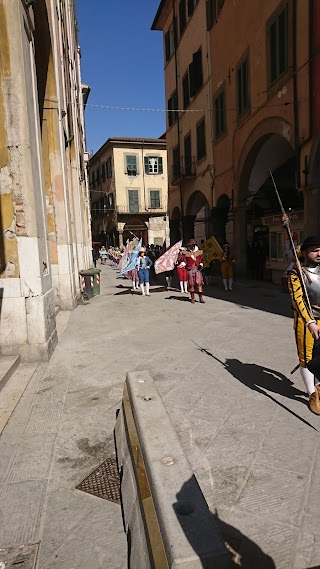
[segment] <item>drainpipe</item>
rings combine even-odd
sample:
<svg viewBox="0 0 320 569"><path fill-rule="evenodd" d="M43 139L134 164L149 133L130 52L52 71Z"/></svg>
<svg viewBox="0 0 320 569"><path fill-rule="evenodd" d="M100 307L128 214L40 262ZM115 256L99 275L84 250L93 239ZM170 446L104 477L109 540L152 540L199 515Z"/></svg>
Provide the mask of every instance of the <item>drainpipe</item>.
<svg viewBox="0 0 320 569"><path fill-rule="evenodd" d="M174 35L174 54L175 68L176 90L178 96L178 71L177 54L177 50L176 39L178 34L178 30L175 36L175 29L173 29ZM179 185L180 199L180 203L182 219L182 233L183 241L185 241L185 225L183 219L184 215L183 206L183 198L182 187L180 183ZM178 138L179 158L181 164L180 153L180 123L179 112L177 115L177 130ZM176 17L175 4L175 0L172 0L173 20L173 27Z"/></svg>
<svg viewBox="0 0 320 569"><path fill-rule="evenodd" d="M292 27L293 49L293 63L292 67L293 71L293 87L294 109L294 124L295 134L296 174L296 189L300 188L300 151L299 128L298 96L297 81L297 13L297 0L293 0L292 5L293 12L292 17Z"/></svg>

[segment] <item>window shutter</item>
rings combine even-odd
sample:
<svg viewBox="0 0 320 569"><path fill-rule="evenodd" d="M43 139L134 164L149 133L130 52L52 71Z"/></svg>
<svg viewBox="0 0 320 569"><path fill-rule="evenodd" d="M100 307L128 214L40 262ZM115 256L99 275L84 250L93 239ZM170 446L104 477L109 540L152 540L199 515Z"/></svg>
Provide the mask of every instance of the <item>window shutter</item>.
<svg viewBox="0 0 320 569"><path fill-rule="evenodd" d="M124 170L125 174L128 174L128 156L126 155L124 155Z"/></svg>
<svg viewBox="0 0 320 569"><path fill-rule="evenodd" d="M149 159L148 157L144 157L144 164L145 174L149 174Z"/></svg>
<svg viewBox="0 0 320 569"><path fill-rule="evenodd" d="M165 35L165 45L166 61L168 61L169 60L171 55L170 44L170 31L168 31Z"/></svg>
<svg viewBox="0 0 320 569"><path fill-rule="evenodd" d="M208 29L209 31L213 24L212 9L212 0L206 0L206 15L207 27L207 31Z"/></svg>
<svg viewBox="0 0 320 569"><path fill-rule="evenodd" d="M176 48L178 44L178 37L177 24L177 20L176 16L173 20L173 27L174 43L174 47Z"/></svg>
<svg viewBox="0 0 320 569"><path fill-rule="evenodd" d="M195 77L194 60L189 66L189 81L190 97L192 97L196 94L195 83Z"/></svg>
<svg viewBox="0 0 320 569"><path fill-rule="evenodd" d="M163 174L163 161L162 157L158 157L158 172L159 174Z"/></svg>

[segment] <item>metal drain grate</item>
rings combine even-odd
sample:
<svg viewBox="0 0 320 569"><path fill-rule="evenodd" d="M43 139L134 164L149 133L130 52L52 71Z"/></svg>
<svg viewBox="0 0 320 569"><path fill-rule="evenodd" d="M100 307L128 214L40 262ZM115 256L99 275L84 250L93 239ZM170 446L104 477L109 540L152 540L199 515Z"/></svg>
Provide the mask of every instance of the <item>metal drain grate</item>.
<svg viewBox="0 0 320 569"><path fill-rule="evenodd" d="M120 480L116 460L112 458L108 458L100 465L75 488L103 499L119 504L120 504Z"/></svg>

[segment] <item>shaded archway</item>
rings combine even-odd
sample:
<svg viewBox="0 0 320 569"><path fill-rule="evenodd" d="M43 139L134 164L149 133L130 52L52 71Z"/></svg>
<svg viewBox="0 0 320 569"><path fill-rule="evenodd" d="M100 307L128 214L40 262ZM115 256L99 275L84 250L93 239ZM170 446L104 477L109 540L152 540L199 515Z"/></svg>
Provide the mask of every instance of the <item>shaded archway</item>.
<svg viewBox="0 0 320 569"><path fill-rule="evenodd" d="M171 216L170 217L170 242L172 245L177 242L182 238L181 233L181 212L179 208L180 207L175 207L172 212Z"/></svg>
<svg viewBox="0 0 320 569"><path fill-rule="evenodd" d="M209 227L210 221L210 208L207 199L201 191L195 191L189 198L186 209L186 215L184 218L186 240L192 238L196 239L199 245L209 237L210 237L210 231Z"/></svg>
<svg viewBox="0 0 320 569"><path fill-rule="evenodd" d="M216 205L212 212L213 230L213 234L221 245L227 240L226 235L226 226L228 221L228 217L231 205L231 199L225 194L221 194L217 200Z"/></svg>
<svg viewBox="0 0 320 569"><path fill-rule="evenodd" d="M306 170L305 171L304 189L305 209L305 225L309 234L319 234L320 203L320 131L318 135L314 140Z"/></svg>
<svg viewBox="0 0 320 569"><path fill-rule="evenodd" d="M247 257L251 246L258 233L256 227L261 227L261 232L258 236L262 250L261 257L267 258L269 249L268 226L263 224L264 216L280 214L280 210L269 171L273 172L284 206L293 211L301 206L301 197L296 186L297 175L295 153L292 140L292 129L285 121L275 118L265 121L256 127L248 139L241 154L237 176L238 181L235 196L235 206L233 210L234 222L234 246L237 256L237 265L239 273L246 274L247 270ZM275 129L270 132L268 128Z"/></svg>
<svg viewBox="0 0 320 569"><path fill-rule="evenodd" d="M148 230L146 224L142 221L137 218L133 218L126 222L124 227L123 234L123 243L126 243L127 239L131 240L135 236L142 240L143 245L147 246L148 242Z"/></svg>

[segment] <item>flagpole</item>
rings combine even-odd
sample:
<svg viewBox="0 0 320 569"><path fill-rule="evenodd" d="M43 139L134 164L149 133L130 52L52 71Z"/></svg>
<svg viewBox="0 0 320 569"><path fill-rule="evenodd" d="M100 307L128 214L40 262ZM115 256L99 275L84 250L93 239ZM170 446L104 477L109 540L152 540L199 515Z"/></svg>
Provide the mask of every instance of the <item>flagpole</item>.
<svg viewBox="0 0 320 569"><path fill-rule="evenodd" d="M290 243L295 257L296 265L298 269L299 274L308 309L312 318L314 318L314 316L309 297L307 291L304 277L303 272L300 261L297 254L290 227L290 221L288 216L283 206L276 184L272 173L270 169L269 170L270 174L274 187L280 206L282 214L282 218L283 226L286 228Z"/></svg>

